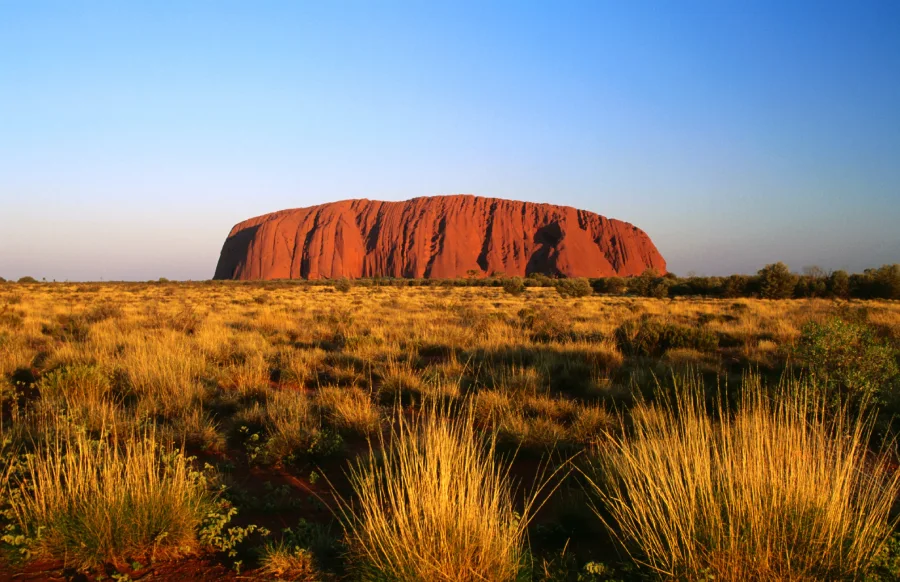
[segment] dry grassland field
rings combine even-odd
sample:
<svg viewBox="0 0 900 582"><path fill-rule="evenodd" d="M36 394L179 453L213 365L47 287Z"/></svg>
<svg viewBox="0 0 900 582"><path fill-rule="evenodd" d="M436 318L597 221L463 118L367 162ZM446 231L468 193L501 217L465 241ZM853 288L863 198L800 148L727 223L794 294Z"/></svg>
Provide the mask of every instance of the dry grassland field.
<svg viewBox="0 0 900 582"><path fill-rule="evenodd" d="M900 572L900 538L894 536L899 488L893 416L899 410L897 360L900 343L900 302L872 300L655 299L620 296L563 297L553 288L529 287L519 296L491 287L205 283L0 284L0 479L1 579L180 579L473 581L736 580L895 580Z"/></svg>

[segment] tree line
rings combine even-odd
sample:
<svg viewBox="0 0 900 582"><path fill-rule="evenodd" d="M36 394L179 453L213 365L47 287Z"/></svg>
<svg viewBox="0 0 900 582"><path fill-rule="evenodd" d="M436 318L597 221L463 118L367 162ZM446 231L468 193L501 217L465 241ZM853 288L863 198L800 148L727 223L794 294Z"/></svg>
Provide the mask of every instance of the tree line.
<svg viewBox="0 0 900 582"><path fill-rule="evenodd" d="M900 299L900 264L885 265L852 274L842 270L827 272L819 267L806 267L803 273L794 273L782 261L764 266L754 275L737 274L726 276L693 276L680 277L672 273L662 275L654 269L648 269L638 276L623 277L585 278L552 277L539 273L532 273L525 277L508 277L499 272L486 277L478 271L470 271L468 276L451 279L439 279L376 277L359 279L284 280L247 282L227 281L205 281L196 283L225 285L244 284L267 286L305 285L310 286L331 286L340 291L349 291L353 286L365 287L388 286L490 286L501 287L513 294L519 294L529 287L556 287L562 296L577 297L592 294L643 296L661 298L685 296L695 296L729 298L754 297L770 299L819 298ZM33 277L22 277L17 283L39 283ZM170 284L168 279L161 278L149 284ZM0 283L7 282L0 277Z"/></svg>

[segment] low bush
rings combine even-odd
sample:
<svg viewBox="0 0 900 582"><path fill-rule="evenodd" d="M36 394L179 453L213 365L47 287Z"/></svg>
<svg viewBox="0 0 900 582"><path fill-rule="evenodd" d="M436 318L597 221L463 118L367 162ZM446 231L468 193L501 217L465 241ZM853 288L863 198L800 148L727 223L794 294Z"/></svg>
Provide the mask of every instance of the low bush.
<svg viewBox="0 0 900 582"><path fill-rule="evenodd" d="M811 321L803 326L795 351L798 361L806 367L815 383L835 395L842 395L857 399L883 398L897 383L900 372L892 348L876 336L871 328L864 323L849 321L836 317L822 323Z"/></svg>
<svg viewBox="0 0 900 582"><path fill-rule="evenodd" d="M523 327L531 332L531 339L536 342L545 343L572 339L573 335L571 318L561 310L546 308L524 308L517 312Z"/></svg>
<svg viewBox="0 0 900 582"><path fill-rule="evenodd" d="M620 351L627 356L658 357L671 349L692 349L702 352L709 352L718 348L718 336L710 330L703 328L689 327L660 321L645 317L640 319L625 322L616 329L614 334L616 343Z"/></svg>
<svg viewBox="0 0 900 582"><path fill-rule="evenodd" d="M558 281L556 285L556 289L560 296L568 298L576 298L589 296L594 292L589 281L585 278L570 278Z"/></svg>
<svg viewBox="0 0 900 582"><path fill-rule="evenodd" d="M111 376L99 367L91 365L74 365L57 369L47 373L41 380L38 386L42 399L63 403L68 406L75 406L85 403L98 403L102 401L111 399L112 387Z"/></svg>
<svg viewBox="0 0 900 582"><path fill-rule="evenodd" d="M83 316L79 314L59 314L54 322L42 324L42 333L62 342L73 343L79 343L87 341L90 334L90 326Z"/></svg>
<svg viewBox="0 0 900 582"><path fill-rule="evenodd" d="M613 295L622 295L627 291L628 285L625 279L621 277L607 277L605 278L594 279L591 283L595 292L598 293Z"/></svg>
<svg viewBox="0 0 900 582"><path fill-rule="evenodd" d="M507 293L514 296L519 296L525 292L525 284L521 277L512 277L502 279L502 288Z"/></svg>
<svg viewBox="0 0 900 582"><path fill-rule="evenodd" d="M90 324L101 322L110 319L120 319L123 315L123 309L118 305L111 302L104 302L98 304L84 314L84 320Z"/></svg>

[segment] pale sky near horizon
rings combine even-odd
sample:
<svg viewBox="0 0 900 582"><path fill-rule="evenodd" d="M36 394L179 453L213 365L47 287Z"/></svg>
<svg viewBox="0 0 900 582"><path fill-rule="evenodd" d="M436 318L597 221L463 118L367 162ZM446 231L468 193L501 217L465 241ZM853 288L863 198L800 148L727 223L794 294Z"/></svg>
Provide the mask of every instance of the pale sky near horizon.
<svg viewBox="0 0 900 582"><path fill-rule="evenodd" d="M897 1L663 2L620 1L560 2L151 2L0 0L0 276L76 280L210 279L224 240L233 223L267 212L350 198L397 200L432 194L465 193L574 206L633 223L649 234L675 273L749 273L780 259L797 271L808 265L855 271L900 261L900 5Z"/></svg>

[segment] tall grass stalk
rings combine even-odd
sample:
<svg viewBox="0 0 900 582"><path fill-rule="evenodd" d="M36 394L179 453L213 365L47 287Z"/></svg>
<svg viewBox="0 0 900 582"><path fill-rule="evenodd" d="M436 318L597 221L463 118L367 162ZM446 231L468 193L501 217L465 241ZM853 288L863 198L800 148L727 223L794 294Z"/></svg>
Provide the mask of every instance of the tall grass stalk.
<svg viewBox="0 0 900 582"><path fill-rule="evenodd" d="M354 559L363 579L407 581L503 581L516 579L522 559L527 524L534 506L533 495L520 514L515 510L508 465L495 460L495 438L482 438L475 428L471 406L456 418L444 407L432 404L410 421L400 414L391 432L350 470L349 477L357 499L353 506L343 505L344 520Z"/></svg>
<svg viewBox="0 0 900 582"><path fill-rule="evenodd" d="M599 457L590 484L602 502L596 512L622 540L635 558L668 578L691 579L711 575L718 580L805 580L861 577L893 528L888 516L900 490L900 474L888 470L886 456L866 453L873 423L841 412L834 415L811 387L793 382L782 386L779 397L771 401L752 379L746 380L739 410L731 416L720 406L717 421L706 410L701 387L689 381L668 404L655 407L641 404L632 414L633 424L629 436L607 436L607 451Z"/></svg>
<svg viewBox="0 0 900 582"><path fill-rule="evenodd" d="M26 538L34 555L64 560L69 566L90 567L106 562L122 563L127 560L169 557L191 552L196 546L196 531L211 507L212 501L201 478L192 471L187 460L180 451L164 451L156 442L152 432L136 433L121 439L92 440L83 431L61 426L54 439L28 456L19 474L8 480L12 516Z"/></svg>

